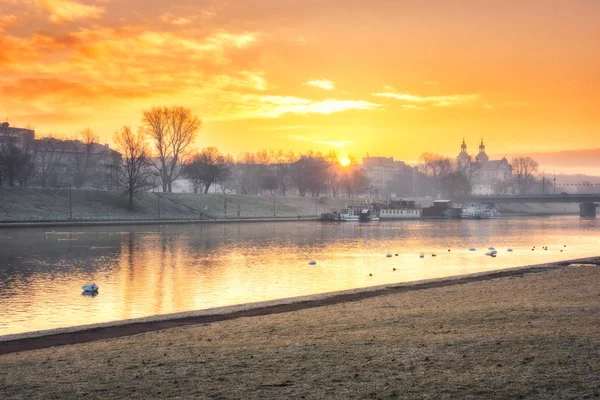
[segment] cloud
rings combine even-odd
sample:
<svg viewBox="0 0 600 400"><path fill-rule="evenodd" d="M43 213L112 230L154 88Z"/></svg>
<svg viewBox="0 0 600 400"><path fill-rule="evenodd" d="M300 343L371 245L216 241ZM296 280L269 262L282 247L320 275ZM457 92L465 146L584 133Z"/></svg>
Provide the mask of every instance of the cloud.
<svg viewBox="0 0 600 400"><path fill-rule="evenodd" d="M385 86L385 92L377 93L373 93L373 96L393 99L408 103L413 103L426 105L427 104L437 107L449 107L465 105L472 105L477 103L484 98L479 94L463 94L449 95L427 96L422 96L398 92L393 87Z"/></svg>
<svg viewBox="0 0 600 400"><path fill-rule="evenodd" d="M331 91L335 90L336 87L334 82L330 80L314 80L304 83L305 86L311 86L326 90Z"/></svg>
<svg viewBox="0 0 600 400"><path fill-rule="evenodd" d="M219 100L219 106L206 104L211 110L209 120L230 120L249 119L278 118L290 114L306 115L311 114L329 115L335 113L353 110L377 110L381 105L361 100L344 100L330 99L318 101L292 96L260 95L254 94L244 94L228 92L210 92L210 96Z"/></svg>
<svg viewBox="0 0 600 400"><path fill-rule="evenodd" d="M57 24L68 22L72 22L76 20L94 19L98 19L106 12L104 8L96 6L81 4L78 2L71 0L37 0L38 5L48 12L50 21Z"/></svg>
<svg viewBox="0 0 600 400"><path fill-rule="evenodd" d="M350 110L374 110L381 105L361 100L343 100L329 99L320 101L316 101L290 96L264 96L260 98L261 107L257 110L257 114L266 117L279 117L285 114L307 114L314 113L328 115L334 113Z"/></svg>
<svg viewBox="0 0 600 400"><path fill-rule="evenodd" d="M6 14L4 15L0 15L0 32L7 28L17 24L18 23L18 19L15 15L11 14Z"/></svg>

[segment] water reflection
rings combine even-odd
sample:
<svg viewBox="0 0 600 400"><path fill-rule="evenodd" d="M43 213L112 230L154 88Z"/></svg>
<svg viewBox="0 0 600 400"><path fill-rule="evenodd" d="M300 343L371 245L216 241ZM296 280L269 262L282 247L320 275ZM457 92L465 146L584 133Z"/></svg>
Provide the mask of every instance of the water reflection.
<svg viewBox="0 0 600 400"><path fill-rule="evenodd" d="M191 310L397 282L402 282L597 255L598 221L570 217L554 218L505 219L489 221L414 221L371 224L323 224L305 221L288 223L224 224L97 228L0 230L0 335L21 332ZM101 296L81 296L81 284L95 282L100 286ZM497 258L485 257L486 248L494 246L498 251ZM309 260L317 260L317 266L308 265ZM399 255L387 259L387 253ZM531 252L532 245L541 248Z"/></svg>

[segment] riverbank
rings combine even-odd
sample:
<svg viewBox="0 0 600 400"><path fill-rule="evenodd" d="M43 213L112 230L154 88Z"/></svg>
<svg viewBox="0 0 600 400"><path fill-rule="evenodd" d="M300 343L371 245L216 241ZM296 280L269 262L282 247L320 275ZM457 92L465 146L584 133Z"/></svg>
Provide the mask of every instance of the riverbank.
<svg viewBox="0 0 600 400"><path fill-rule="evenodd" d="M136 194L133 208L129 209L127 195L121 190L114 191L24 188L0 188L0 223L37 223L41 224L58 223L96 223L100 222L135 223L163 223L163 221L194 221L220 219L225 220L238 220L310 218L316 218L322 212L340 208L357 199L262 196L254 196L211 194L141 192Z"/></svg>
<svg viewBox="0 0 600 400"><path fill-rule="evenodd" d="M6 372L0 391L1 398L73 398L84 396L91 398L331 398L554 398L599 396L600 378L600 270L597 259L552 264L526 269L515 269L508 275L478 274L479 278L450 284L448 280L410 290L380 289L362 297L352 297L303 309L243 315L219 322L193 320L193 325L113 339L0 356L0 370Z"/></svg>
<svg viewBox="0 0 600 400"><path fill-rule="evenodd" d="M108 191L88 190L17 188L0 188L0 226L9 227L13 224L24 224L19 226L67 226L123 224L144 224L185 223L217 219L226 221L287 220L301 218L318 218L321 213L340 209L348 205L364 203L364 199L295 197L226 195L219 194L165 193L143 192L136 194L133 209L128 208L128 197L123 190ZM579 214L578 204L513 204L498 206L500 213L507 216L518 215L558 215Z"/></svg>

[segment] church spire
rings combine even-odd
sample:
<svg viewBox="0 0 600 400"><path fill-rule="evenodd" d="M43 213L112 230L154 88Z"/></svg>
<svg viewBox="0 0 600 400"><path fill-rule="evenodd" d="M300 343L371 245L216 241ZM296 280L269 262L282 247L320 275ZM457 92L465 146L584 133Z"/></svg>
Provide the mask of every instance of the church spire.
<svg viewBox="0 0 600 400"><path fill-rule="evenodd" d="M481 138L481 143L479 147L479 153L476 158L476 161L479 162L485 162L489 161L489 158L487 154L486 155L485 146L483 140L483 138Z"/></svg>
<svg viewBox="0 0 600 400"><path fill-rule="evenodd" d="M462 153L466 153L467 147L464 136L463 139L463 141L461 147L461 151Z"/></svg>

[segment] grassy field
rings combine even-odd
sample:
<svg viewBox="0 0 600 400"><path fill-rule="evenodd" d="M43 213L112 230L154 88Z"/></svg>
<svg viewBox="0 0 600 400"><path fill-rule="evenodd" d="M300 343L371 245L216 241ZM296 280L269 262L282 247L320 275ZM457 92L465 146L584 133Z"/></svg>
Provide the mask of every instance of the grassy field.
<svg viewBox="0 0 600 400"><path fill-rule="evenodd" d="M291 399L502 398L600 398L600 268L596 266L577 266L548 272L382 296L365 300L288 313L240 319L162 331L123 338L0 356L0 399L30 398L108 398Z"/></svg>
<svg viewBox="0 0 600 400"><path fill-rule="evenodd" d="M71 215L73 220L103 220L156 219L160 215L160 219L198 219L203 215L210 218L243 218L298 217L315 217L322 212L338 209L349 203L348 199L288 197L250 196L213 194L203 195L184 193L149 193L143 192L136 195L134 208L129 210L127 195L122 191L103 191L56 189L0 188L0 221L9 221L68 220Z"/></svg>

